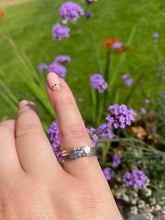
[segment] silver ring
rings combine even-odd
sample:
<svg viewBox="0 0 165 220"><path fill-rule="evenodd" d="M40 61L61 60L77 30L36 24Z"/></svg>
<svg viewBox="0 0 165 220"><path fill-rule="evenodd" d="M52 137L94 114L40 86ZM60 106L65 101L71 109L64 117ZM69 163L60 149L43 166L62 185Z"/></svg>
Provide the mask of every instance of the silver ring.
<svg viewBox="0 0 165 220"><path fill-rule="evenodd" d="M96 151L94 147L84 146L80 146L82 147L74 147L70 149L64 150L62 152L62 158L65 159L69 159L73 160L81 157L88 156L94 156L96 155Z"/></svg>

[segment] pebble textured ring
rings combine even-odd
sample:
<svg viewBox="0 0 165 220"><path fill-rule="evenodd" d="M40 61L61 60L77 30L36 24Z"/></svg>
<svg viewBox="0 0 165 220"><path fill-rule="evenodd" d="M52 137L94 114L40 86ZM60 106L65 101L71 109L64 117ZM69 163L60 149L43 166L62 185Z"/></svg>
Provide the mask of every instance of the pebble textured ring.
<svg viewBox="0 0 165 220"><path fill-rule="evenodd" d="M96 155L96 151L94 147L84 146L80 146L82 147L74 147L70 149L64 150L62 152L62 158L65 159L69 159L73 160L81 157L88 156L94 156Z"/></svg>

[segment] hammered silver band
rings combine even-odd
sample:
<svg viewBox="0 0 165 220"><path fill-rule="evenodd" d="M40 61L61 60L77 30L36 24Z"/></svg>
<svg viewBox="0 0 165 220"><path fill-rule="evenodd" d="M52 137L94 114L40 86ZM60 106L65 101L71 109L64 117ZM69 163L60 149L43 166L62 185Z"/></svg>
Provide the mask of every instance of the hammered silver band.
<svg viewBox="0 0 165 220"><path fill-rule="evenodd" d="M94 156L96 155L96 151L94 147L84 146L80 146L82 147L74 147L70 149L64 150L62 152L62 158L65 159L69 159L73 160L81 157L88 156Z"/></svg>

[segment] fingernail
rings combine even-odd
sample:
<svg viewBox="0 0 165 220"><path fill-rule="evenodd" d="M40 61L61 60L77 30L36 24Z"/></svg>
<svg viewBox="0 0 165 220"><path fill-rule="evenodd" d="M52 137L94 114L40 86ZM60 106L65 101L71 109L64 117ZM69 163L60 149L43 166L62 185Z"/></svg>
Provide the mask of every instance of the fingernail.
<svg viewBox="0 0 165 220"><path fill-rule="evenodd" d="M27 100L23 100L19 102L19 108L21 108L29 103L28 102Z"/></svg>
<svg viewBox="0 0 165 220"><path fill-rule="evenodd" d="M59 78L56 74L56 73L51 72L49 73L48 73L47 77L47 81L48 85L51 90L54 90L60 87L60 82Z"/></svg>

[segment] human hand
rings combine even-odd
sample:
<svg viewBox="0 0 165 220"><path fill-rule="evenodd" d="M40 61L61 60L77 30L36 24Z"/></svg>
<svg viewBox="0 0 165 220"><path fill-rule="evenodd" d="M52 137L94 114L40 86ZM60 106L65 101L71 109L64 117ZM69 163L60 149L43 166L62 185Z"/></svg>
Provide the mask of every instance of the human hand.
<svg viewBox="0 0 165 220"><path fill-rule="evenodd" d="M5 220L98 220L120 220L122 219L110 190L109 186L106 180L95 156L84 157L73 160L66 159L63 166L60 165L42 128L41 123L37 114L35 105L31 102L21 101L19 107L18 116L16 120L9 120L0 123L0 219ZM91 141L88 134L72 94L65 82L53 73L49 73L46 87L50 102L55 112L58 122L60 134L60 140L62 149L69 149L75 146L92 146Z"/></svg>

